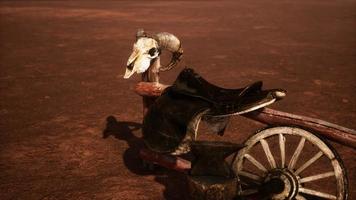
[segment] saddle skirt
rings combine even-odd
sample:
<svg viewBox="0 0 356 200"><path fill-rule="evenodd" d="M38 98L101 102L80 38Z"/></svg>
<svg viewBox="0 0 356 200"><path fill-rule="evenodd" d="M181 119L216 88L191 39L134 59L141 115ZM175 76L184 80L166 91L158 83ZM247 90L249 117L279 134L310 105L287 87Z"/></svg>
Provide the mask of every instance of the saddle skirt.
<svg viewBox="0 0 356 200"><path fill-rule="evenodd" d="M227 89L216 86L203 79L199 74L195 73L193 69L187 68L182 71L177 78L172 86L168 87L156 101L150 107L144 118L143 125L143 138L146 144L151 150L163 153L179 154L189 152L190 141L196 140L199 123L201 119L206 120L213 130L222 135L225 129L230 116L237 115L253 111L271 104L276 101L284 97L286 92L280 89L262 90L262 81L256 82L246 87L237 89Z"/></svg>

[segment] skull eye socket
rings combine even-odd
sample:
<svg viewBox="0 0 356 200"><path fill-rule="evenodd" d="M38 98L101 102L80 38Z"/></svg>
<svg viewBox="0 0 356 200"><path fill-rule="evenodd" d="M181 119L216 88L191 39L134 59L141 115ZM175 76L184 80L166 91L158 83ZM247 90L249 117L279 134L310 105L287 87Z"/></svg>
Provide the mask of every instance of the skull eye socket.
<svg viewBox="0 0 356 200"><path fill-rule="evenodd" d="M157 48L151 48L148 52L150 56L154 56L156 54L157 50Z"/></svg>
<svg viewBox="0 0 356 200"><path fill-rule="evenodd" d="M127 67L127 69L132 70L134 66L133 63L134 62L130 63Z"/></svg>

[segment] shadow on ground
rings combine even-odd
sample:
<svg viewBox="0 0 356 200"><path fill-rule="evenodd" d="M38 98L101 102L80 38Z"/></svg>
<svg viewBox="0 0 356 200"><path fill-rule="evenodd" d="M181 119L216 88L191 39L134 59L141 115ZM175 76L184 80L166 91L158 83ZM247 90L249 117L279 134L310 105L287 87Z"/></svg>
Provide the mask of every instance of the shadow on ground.
<svg viewBox="0 0 356 200"><path fill-rule="evenodd" d="M180 173L173 171L168 170L157 166L152 170L148 169L144 167L142 161L139 157L139 149L144 148L144 144L142 139L134 135L132 132L142 128L142 124L134 122L119 121L113 116L108 116L106 120L106 127L103 132L103 137L104 139L112 136L119 140L127 141L129 147L123 154L123 158L125 165L131 172L141 176L147 175L151 175L155 176L155 181L161 184L165 187L163 194L165 199L169 200L178 199L187 199L187 189L185 186L185 176Z"/></svg>

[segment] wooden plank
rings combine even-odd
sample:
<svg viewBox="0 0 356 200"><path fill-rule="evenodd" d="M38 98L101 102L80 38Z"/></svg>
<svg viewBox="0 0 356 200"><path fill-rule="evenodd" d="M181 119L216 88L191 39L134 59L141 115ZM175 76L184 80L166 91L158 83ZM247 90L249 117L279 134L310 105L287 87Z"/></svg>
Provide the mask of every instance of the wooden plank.
<svg viewBox="0 0 356 200"><path fill-rule="evenodd" d="M190 170L191 166L191 162L187 160L180 158L180 157L154 152L148 149L141 149L139 153L140 158L146 161L148 161L163 167L181 172L187 173Z"/></svg>
<svg viewBox="0 0 356 200"><path fill-rule="evenodd" d="M350 129L334 124L318 119L297 115L275 110L268 108L264 108L262 109L245 114L243 116L266 124L273 125L292 125L306 128L320 134L324 137L331 140L348 146L356 149L356 130Z"/></svg>

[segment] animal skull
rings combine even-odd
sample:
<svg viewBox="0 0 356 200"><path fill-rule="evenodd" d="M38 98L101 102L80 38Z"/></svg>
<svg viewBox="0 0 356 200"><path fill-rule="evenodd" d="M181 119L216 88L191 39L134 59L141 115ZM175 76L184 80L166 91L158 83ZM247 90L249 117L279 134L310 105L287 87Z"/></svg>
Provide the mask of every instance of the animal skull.
<svg viewBox="0 0 356 200"><path fill-rule="evenodd" d="M175 36L169 33L159 33L151 37L146 34L143 30L139 30L136 35L137 40L133 46L133 51L128 60L126 70L124 77L126 79L132 76L135 72L139 74L147 71L153 63L156 63L156 72L169 70L173 68L177 64L180 59L183 52L179 39ZM172 56L171 61L167 66L160 66L160 57L161 49L165 49L172 52Z"/></svg>
<svg viewBox="0 0 356 200"><path fill-rule="evenodd" d="M155 39L144 37L140 37L136 42L133 47L133 51L128 60L126 70L124 77L126 79L133 75L135 72L138 73L142 73L146 71L150 66L152 61L158 57L160 52L159 50L158 43Z"/></svg>

